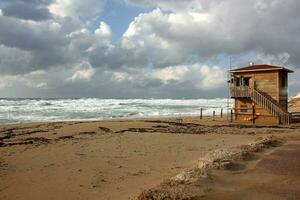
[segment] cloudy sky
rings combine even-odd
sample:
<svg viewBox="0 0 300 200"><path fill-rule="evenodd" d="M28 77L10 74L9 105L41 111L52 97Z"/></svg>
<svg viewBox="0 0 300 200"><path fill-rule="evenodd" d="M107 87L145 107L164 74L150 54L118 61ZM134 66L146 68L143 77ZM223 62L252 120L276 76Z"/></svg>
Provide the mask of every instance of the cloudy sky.
<svg viewBox="0 0 300 200"><path fill-rule="evenodd" d="M290 95L300 90L300 0L156 0L0 0L0 97L62 97L66 98L79 97L124 98L203 98L226 97L226 72L231 57L233 66L245 66L250 62L283 65L296 71L290 78Z"/></svg>

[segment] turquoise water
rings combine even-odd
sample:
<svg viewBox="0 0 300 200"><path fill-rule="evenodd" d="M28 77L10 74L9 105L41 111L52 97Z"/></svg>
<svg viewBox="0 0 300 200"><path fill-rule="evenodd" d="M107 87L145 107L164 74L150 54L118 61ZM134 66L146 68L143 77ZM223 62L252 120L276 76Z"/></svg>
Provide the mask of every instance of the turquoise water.
<svg viewBox="0 0 300 200"><path fill-rule="evenodd" d="M194 116L199 115L200 108L203 108L203 115L210 115L215 110L218 114L223 107L225 111L227 107L227 99L192 99L194 100L170 99L101 99L91 98L89 99L0 99L0 124L15 123L41 121L79 120L94 120L103 119L126 118L148 117L167 116L177 116L181 115Z"/></svg>

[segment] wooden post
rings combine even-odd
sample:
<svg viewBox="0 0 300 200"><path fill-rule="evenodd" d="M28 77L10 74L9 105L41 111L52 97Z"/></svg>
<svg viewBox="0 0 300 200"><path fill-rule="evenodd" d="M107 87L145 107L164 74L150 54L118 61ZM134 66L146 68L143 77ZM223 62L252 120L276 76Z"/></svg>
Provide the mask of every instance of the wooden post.
<svg viewBox="0 0 300 200"><path fill-rule="evenodd" d="M238 114L240 112L236 111L239 109L234 109L235 113L234 114L234 119L237 120Z"/></svg>
<svg viewBox="0 0 300 200"><path fill-rule="evenodd" d="M233 110L231 108L231 114L230 112L231 117L230 121L233 122Z"/></svg>
<svg viewBox="0 0 300 200"><path fill-rule="evenodd" d="M252 119L254 125L255 123L255 106L253 104L252 109Z"/></svg>
<svg viewBox="0 0 300 200"><path fill-rule="evenodd" d="M202 120L202 116L203 110L201 107L200 112L200 120Z"/></svg>
<svg viewBox="0 0 300 200"><path fill-rule="evenodd" d="M213 111L213 121L215 121L215 111Z"/></svg>
<svg viewBox="0 0 300 200"><path fill-rule="evenodd" d="M223 118L223 108L221 108L221 118Z"/></svg>

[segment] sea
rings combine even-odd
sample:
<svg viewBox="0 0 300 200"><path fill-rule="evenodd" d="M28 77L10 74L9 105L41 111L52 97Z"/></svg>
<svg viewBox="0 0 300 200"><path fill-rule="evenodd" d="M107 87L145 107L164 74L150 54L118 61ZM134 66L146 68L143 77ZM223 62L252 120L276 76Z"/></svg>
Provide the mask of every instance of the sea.
<svg viewBox="0 0 300 200"><path fill-rule="evenodd" d="M220 114L222 107L225 114L228 109L228 100L219 98L215 99L108 99L87 98L83 99L0 99L0 124L6 124L30 122L59 121L97 120L110 119L135 118L160 117L200 116L200 110L202 107L203 115L212 115L214 110L216 114ZM232 101L229 101L229 107L232 107Z"/></svg>

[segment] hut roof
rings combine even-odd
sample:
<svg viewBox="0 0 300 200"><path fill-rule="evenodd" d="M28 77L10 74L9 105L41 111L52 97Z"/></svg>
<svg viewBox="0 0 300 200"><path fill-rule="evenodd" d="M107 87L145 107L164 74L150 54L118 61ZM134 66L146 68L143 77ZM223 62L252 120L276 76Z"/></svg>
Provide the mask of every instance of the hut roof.
<svg viewBox="0 0 300 200"><path fill-rule="evenodd" d="M230 70L230 72L236 73L241 72L247 72L264 71L277 71L281 70L285 71L289 73L292 73L293 71L289 69L285 68L281 66L268 65L264 64L262 65L254 65L243 67L238 68Z"/></svg>

